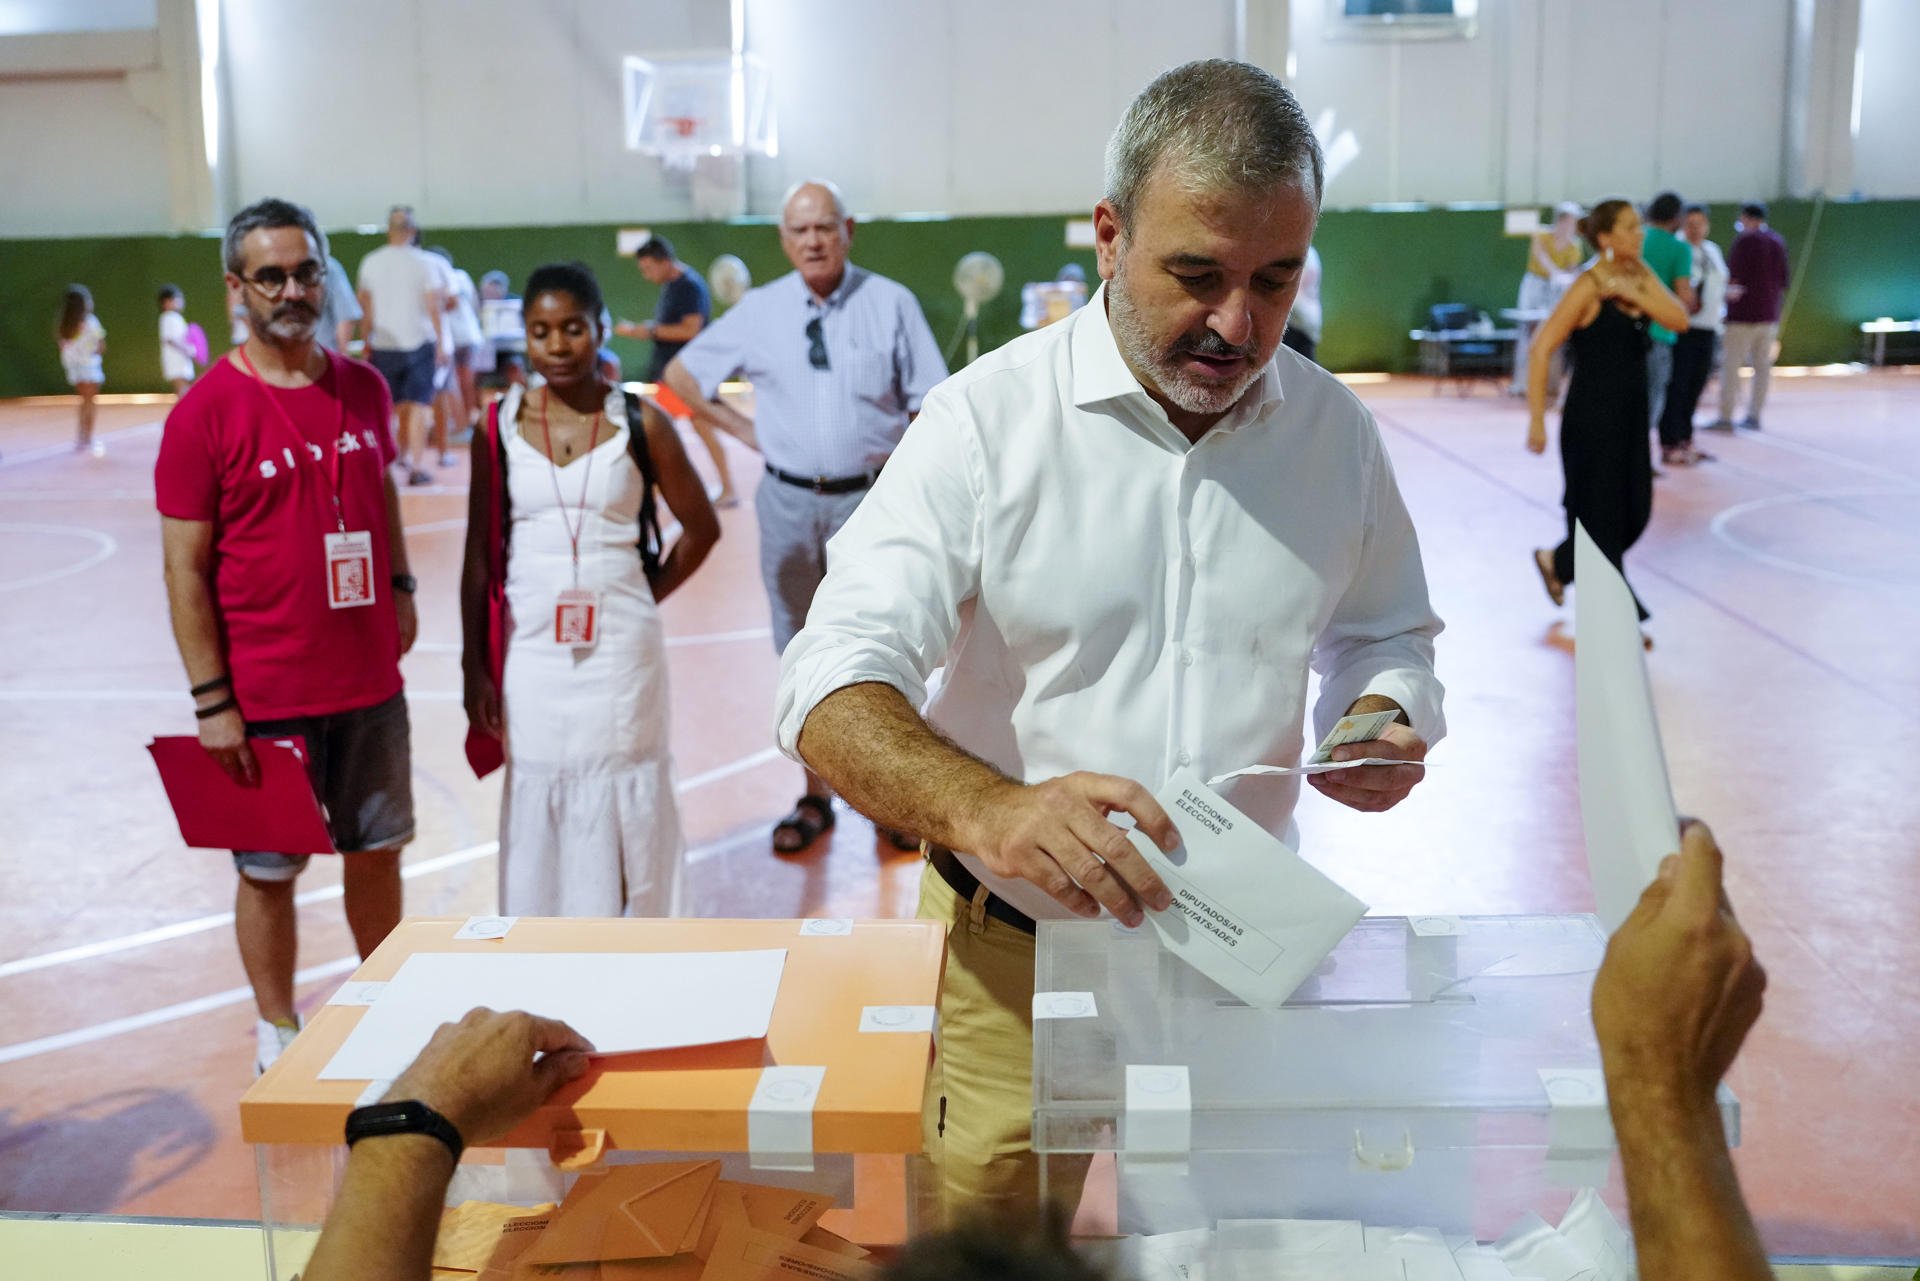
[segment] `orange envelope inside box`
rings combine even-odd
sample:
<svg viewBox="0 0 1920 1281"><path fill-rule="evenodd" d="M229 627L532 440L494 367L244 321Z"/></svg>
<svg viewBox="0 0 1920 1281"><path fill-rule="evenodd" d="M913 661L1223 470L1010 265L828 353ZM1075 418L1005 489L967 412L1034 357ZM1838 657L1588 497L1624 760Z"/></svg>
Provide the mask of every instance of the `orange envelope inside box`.
<svg viewBox="0 0 1920 1281"><path fill-rule="evenodd" d="M577 1182L534 1247L524 1258L525 1263L567 1263L622 1259L661 1258L690 1250L699 1238L721 1169L718 1160L617 1166L603 1174L585 1174Z"/></svg>

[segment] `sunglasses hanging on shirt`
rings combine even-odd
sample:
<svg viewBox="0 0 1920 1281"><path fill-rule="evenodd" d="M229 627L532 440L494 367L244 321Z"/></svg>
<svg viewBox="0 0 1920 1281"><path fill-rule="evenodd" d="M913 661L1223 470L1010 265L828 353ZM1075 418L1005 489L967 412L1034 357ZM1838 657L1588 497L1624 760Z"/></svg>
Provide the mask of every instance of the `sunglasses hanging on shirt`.
<svg viewBox="0 0 1920 1281"><path fill-rule="evenodd" d="M815 317L806 324L805 332L809 340L808 360L814 369L825 370L830 368L828 355L824 341L823 326L821 317Z"/></svg>

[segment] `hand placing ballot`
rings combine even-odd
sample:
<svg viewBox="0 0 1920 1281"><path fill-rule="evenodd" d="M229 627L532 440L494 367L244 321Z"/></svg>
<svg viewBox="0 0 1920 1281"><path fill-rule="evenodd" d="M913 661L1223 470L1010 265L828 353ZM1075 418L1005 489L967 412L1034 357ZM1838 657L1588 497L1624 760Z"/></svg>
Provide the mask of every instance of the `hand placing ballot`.
<svg viewBox="0 0 1920 1281"><path fill-rule="evenodd" d="M1402 711L1388 700L1374 697L1359 700L1316 750L1313 760L1340 762L1365 759L1405 761L1406 765L1371 765L1308 777L1311 785L1331 799L1362 812L1382 812L1400 803L1423 778L1427 744L1408 726L1397 723Z"/></svg>

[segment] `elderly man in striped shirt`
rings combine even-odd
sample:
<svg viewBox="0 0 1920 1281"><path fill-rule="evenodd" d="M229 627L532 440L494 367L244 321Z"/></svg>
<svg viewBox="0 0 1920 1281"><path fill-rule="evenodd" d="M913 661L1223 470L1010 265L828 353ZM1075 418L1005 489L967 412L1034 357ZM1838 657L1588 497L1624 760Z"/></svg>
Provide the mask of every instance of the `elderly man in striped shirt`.
<svg viewBox="0 0 1920 1281"><path fill-rule="evenodd" d="M837 188L828 181L805 181L792 188L784 199L779 239L795 270L749 293L681 350L665 370L665 383L703 419L762 452L768 474L756 497L763 577L771 608L773 641L781 652L804 624L815 592L826 572L826 543L856 509L919 410L924 396L948 371L916 298L904 286L848 262L855 225ZM828 785L809 768L804 795L772 831L776 852L801 852L835 823ZM718 399L721 382L742 376L753 384L755 410L751 417ZM897 848L914 847L906 836L888 833Z"/></svg>

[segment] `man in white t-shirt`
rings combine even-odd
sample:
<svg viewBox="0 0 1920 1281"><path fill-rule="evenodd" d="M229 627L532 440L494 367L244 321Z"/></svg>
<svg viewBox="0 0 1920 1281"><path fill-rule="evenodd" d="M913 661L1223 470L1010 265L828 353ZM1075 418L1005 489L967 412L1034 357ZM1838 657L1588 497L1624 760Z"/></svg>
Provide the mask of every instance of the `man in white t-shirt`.
<svg viewBox="0 0 1920 1281"><path fill-rule="evenodd" d="M475 426L479 415L479 403L475 377L480 364L478 356L483 337L478 311L479 306L478 291L470 274L455 263L449 250L436 245L427 251L443 263L447 284L446 309L447 331L451 341L453 360L449 386L456 394L456 420L466 427Z"/></svg>
<svg viewBox="0 0 1920 1281"><path fill-rule="evenodd" d="M388 381L397 412L399 453L407 468L409 485L427 484L432 476L420 466L424 417L433 399L436 370L452 358L442 350L440 337L444 322L444 290L439 273L427 254L413 245L416 233L411 207L397 206L390 211L387 233L388 243L367 255L359 266L358 289L367 357Z"/></svg>

